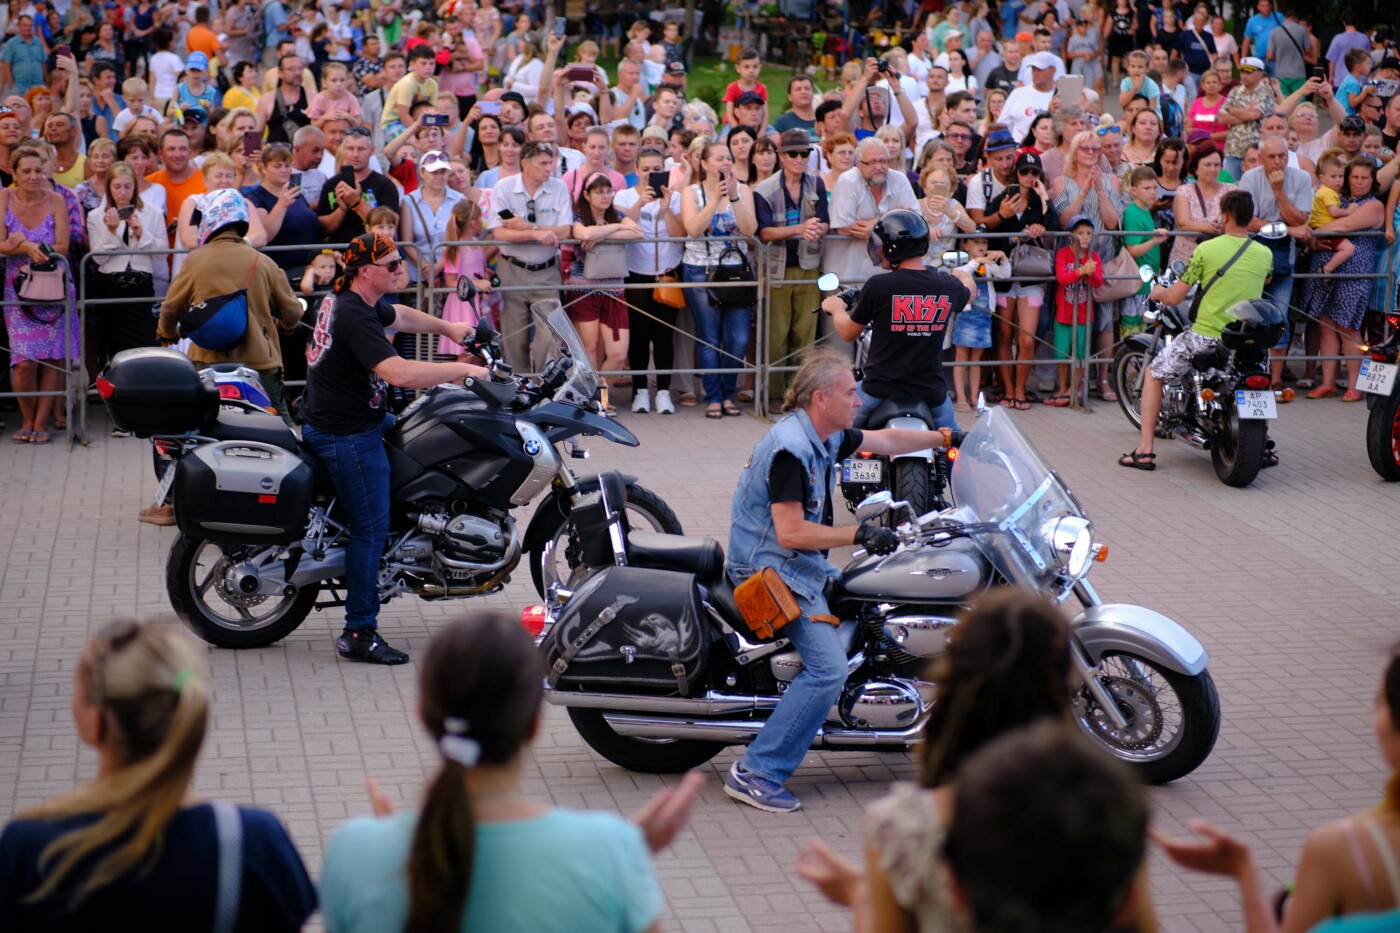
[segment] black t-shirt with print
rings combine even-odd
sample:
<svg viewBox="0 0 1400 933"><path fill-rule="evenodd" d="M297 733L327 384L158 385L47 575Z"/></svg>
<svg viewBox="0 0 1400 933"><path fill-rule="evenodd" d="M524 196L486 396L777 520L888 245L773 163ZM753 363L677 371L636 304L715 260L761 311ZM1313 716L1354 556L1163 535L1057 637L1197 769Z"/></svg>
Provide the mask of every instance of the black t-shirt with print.
<svg viewBox="0 0 1400 933"><path fill-rule="evenodd" d="M398 212L400 208L399 190L390 179L381 173L371 171L366 178L359 183L363 196L370 201L370 207L388 207ZM362 218L353 210L346 210L340 225L327 234L325 242L333 244L343 244L366 232ZM340 205L334 194L337 183L341 180L341 175L334 175L327 179L319 197L316 209L317 216L325 216L331 214Z"/></svg>
<svg viewBox="0 0 1400 933"><path fill-rule="evenodd" d="M372 371L376 365L397 354L384 331L394 323L397 314L387 297L372 307L351 290L326 298L318 312L314 331L307 348L308 371L305 390L298 409L307 424L319 431L336 435L362 434L379 426L388 410L388 384Z"/></svg>
<svg viewBox="0 0 1400 933"><path fill-rule="evenodd" d="M864 371L863 391L877 398L908 396L922 399L931 409L943 404L948 392L942 369L942 351L946 330L955 314L963 310L972 294L955 276L938 269L896 269L869 279L850 318L857 323L872 326L870 353Z"/></svg>

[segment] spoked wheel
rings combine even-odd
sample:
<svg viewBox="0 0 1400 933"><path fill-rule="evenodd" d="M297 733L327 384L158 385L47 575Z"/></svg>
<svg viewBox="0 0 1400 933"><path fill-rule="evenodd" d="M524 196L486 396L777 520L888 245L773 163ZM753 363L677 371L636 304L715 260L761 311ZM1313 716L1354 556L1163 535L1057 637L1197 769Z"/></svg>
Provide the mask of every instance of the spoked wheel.
<svg viewBox="0 0 1400 933"><path fill-rule="evenodd" d="M1244 487L1252 483L1260 471L1265 450L1267 428L1264 420L1240 419L1234 404L1226 402L1223 428L1212 441L1211 452L1214 467L1219 479L1227 485L1234 487Z"/></svg>
<svg viewBox="0 0 1400 933"><path fill-rule="evenodd" d="M1147 363L1146 352L1134 343L1123 343L1116 352L1112 364L1113 385L1121 408L1132 424L1136 427L1141 428L1141 388L1140 381L1143 377L1143 371Z"/></svg>
<svg viewBox="0 0 1400 933"><path fill-rule="evenodd" d="M181 534L172 545L167 564L167 590L176 613L203 640L224 648L263 647L274 643L295 630L312 610L320 588L319 583L299 588L291 594L270 595L241 592L238 581L248 579L250 570L265 579L283 579L283 562L275 558L276 548L219 544Z"/></svg>
<svg viewBox="0 0 1400 933"><path fill-rule="evenodd" d="M538 594L543 597L555 582L571 591L589 575L590 569L582 562L582 547L576 527L568 516L555 513L551 520L556 524L546 541L530 553L532 579ZM660 497L636 483L628 483L626 512L629 528L678 535L683 534L683 527L671 509Z"/></svg>
<svg viewBox="0 0 1400 933"><path fill-rule="evenodd" d="M1073 699L1074 717L1084 732L1118 758L1133 767L1146 783L1163 784L1189 774L1207 758L1218 736L1220 717L1219 698L1208 670L1191 677L1161 668L1152 662L1129 654L1104 654L1095 674L1128 723L1121 730L1085 688L1081 688Z"/></svg>
<svg viewBox="0 0 1400 933"><path fill-rule="evenodd" d="M600 709L569 707L568 713L579 734L590 747L604 758L628 770L643 773L683 773L710 760L726 747L722 744L685 739L647 739L619 735L608 723Z"/></svg>
<svg viewBox="0 0 1400 933"><path fill-rule="evenodd" d="M1400 389L1385 397L1377 400L1369 415L1367 431L1367 451L1373 469L1385 480L1391 482L1400 481Z"/></svg>

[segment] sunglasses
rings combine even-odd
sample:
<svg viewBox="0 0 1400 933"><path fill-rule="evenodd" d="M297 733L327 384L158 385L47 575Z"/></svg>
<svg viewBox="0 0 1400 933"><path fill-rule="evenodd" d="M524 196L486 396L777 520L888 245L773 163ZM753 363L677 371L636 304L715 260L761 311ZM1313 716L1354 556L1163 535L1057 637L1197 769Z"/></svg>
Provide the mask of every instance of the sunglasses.
<svg viewBox="0 0 1400 933"><path fill-rule="evenodd" d="M811 149L796 150L792 150L784 152L781 154L802 159L806 159L810 157Z"/></svg>
<svg viewBox="0 0 1400 933"><path fill-rule="evenodd" d="M372 138L372 132L368 128L361 126L352 126L346 130L346 136L355 136L367 138Z"/></svg>
<svg viewBox="0 0 1400 933"><path fill-rule="evenodd" d="M1111 125L1113 126L1101 127L1096 130L1097 135L1102 137L1112 133L1122 134L1122 128L1116 125Z"/></svg>
<svg viewBox="0 0 1400 933"><path fill-rule="evenodd" d="M389 273L394 274L399 272L403 264L402 259L394 259L387 263L375 263L373 264L388 271Z"/></svg>
<svg viewBox="0 0 1400 933"><path fill-rule="evenodd" d="M527 221L533 224L536 223L536 200L533 197L526 202L527 216Z"/></svg>
<svg viewBox="0 0 1400 933"><path fill-rule="evenodd" d="M963 142L970 142L973 138L971 134L961 133L956 134L948 133L944 136L948 139Z"/></svg>

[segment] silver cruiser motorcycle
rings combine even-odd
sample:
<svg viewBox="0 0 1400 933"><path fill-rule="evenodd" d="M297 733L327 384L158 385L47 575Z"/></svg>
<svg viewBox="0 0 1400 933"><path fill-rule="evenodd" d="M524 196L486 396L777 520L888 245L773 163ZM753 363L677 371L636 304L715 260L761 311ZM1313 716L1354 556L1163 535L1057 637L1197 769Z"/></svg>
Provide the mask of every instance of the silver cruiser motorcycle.
<svg viewBox="0 0 1400 933"><path fill-rule="evenodd" d="M1107 555L1077 500L1004 409L983 409L955 457L951 484L957 507L920 515L884 490L868 497L855 510L862 521L890 514L902 542L895 552L881 557L857 551L827 595L847 645L849 678L811 747L832 750L905 750L918 740L931 711L935 685L927 680L931 660L944 652L960 611L994 586L1033 588L1056 602L1078 604L1072 614L1073 714L1085 733L1152 783L1166 783L1190 773L1208 757L1219 733L1220 707L1204 647L1175 621L1142 606L1102 602L1086 578L1094 563ZM537 630L549 666L547 700L566 709L584 740L602 756L628 770L678 773L707 761L725 747L752 742L803 663L780 629L771 640L758 642L742 620L723 570L724 554L715 540L630 530L624 518L622 480L603 475L598 494L575 507L575 522L594 547L581 555L594 571L571 591L555 586L548 606L528 609L521 622Z"/></svg>

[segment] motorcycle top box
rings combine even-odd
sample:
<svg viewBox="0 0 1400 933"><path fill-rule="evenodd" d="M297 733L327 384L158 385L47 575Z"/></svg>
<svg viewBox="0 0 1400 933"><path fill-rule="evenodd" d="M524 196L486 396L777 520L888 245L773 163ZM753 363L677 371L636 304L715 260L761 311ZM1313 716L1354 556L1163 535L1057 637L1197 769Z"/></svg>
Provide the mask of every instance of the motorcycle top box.
<svg viewBox="0 0 1400 933"><path fill-rule="evenodd" d="M114 425L144 439L159 434L176 434L199 429L207 418L217 412L218 393L203 383L192 360L178 351L162 348L140 348L123 351L115 355L96 382Z"/></svg>
<svg viewBox="0 0 1400 933"><path fill-rule="evenodd" d="M227 441L199 447L179 461L174 480L175 518L182 533L217 542L252 544L290 544L302 538L313 499L315 481L312 468L296 454L273 445L250 441Z"/></svg>

